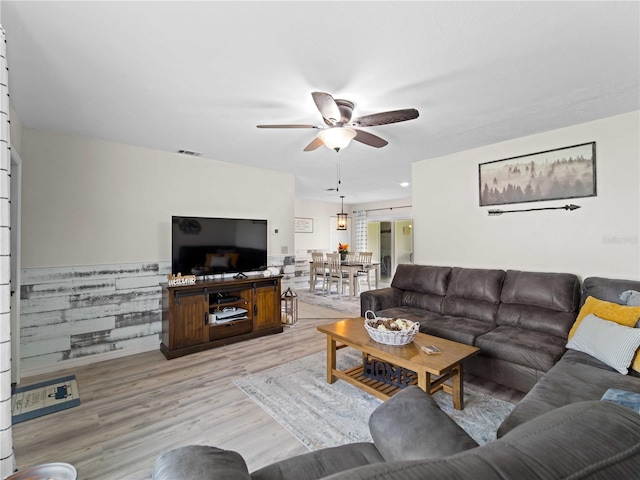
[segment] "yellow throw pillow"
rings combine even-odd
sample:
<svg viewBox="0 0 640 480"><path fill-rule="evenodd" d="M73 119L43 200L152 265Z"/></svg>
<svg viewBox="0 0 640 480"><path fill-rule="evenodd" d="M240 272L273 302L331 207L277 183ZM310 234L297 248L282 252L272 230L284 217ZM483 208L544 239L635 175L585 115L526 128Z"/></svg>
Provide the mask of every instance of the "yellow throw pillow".
<svg viewBox="0 0 640 480"><path fill-rule="evenodd" d="M584 318L589 314L593 314L600 318L620 324L629 327L635 327L640 317L640 307L620 305L615 303L603 301L590 296L586 300L577 317L568 335L568 340L570 340ZM640 373L640 352L637 352L630 368Z"/></svg>

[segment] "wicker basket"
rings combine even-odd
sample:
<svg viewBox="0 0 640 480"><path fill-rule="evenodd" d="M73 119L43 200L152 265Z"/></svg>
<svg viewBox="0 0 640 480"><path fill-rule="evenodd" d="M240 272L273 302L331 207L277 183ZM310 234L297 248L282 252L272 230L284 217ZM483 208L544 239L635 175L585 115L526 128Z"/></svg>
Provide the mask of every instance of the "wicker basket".
<svg viewBox="0 0 640 480"><path fill-rule="evenodd" d="M378 330L370 325L371 322L375 322L377 320L392 320L388 318L377 317L373 311L367 310L365 313L365 318L364 325L366 330L372 339L377 342L388 345L399 346L406 345L412 342L419 329L419 323L406 320L411 326L407 329L399 331L382 330Z"/></svg>

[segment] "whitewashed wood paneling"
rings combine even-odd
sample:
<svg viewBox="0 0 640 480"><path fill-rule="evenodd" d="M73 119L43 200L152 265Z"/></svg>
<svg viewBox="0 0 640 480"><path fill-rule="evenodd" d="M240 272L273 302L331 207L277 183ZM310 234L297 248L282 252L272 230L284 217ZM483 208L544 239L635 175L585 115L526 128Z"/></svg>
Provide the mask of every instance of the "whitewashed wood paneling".
<svg viewBox="0 0 640 480"><path fill-rule="evenodd" d="M21 297L21 360L25 370L49 367L53 363L62 363L66 360L111 352L118 350L159 347L161 328L161 295L160 282L166 281L166 275L170 270L170 262L146 262L132 264L35 268L23 269L22 274Z"/></svg>
<svg viewBox="0 0 640 480"><path fill-rule="evenodd" d="M56 364L60 364L60 369L65 368L65 361L129 349L136 353L143 349L159 348L161 329L161 290L159 284L166 281L166 276L171 270L170 262L144 262L132 264L31 268L22 270L21 295L21 366L24 371L47 369ZM269 257L269 264L283 268L285 263L293 265L292 256L278 255ZM285 274L290 286L296 287L296 281L309 281L297 271Z"/></svg>

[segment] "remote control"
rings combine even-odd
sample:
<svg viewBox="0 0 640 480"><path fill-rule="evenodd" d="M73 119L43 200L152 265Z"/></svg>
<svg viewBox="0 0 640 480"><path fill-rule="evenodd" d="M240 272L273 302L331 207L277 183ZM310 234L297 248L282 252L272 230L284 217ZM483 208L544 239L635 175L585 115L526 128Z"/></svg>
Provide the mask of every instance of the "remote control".
<svg viewBox="0 0 640 480"><path fill-rule="evenodd" d="M422 349L424 352L430 355L436 354L440 354L441 352L441 350L435 346L423 346Z"/></svg>

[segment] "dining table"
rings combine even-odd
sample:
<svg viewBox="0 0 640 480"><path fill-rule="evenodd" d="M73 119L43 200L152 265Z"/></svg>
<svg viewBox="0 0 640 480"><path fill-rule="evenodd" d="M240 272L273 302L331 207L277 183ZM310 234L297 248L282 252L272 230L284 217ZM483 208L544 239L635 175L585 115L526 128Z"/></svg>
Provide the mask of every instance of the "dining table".
<svg viewBox="0 0 640 480"><path fill-rule="evenodd" d="M342 271L348 272L349 280L349 299L352 299L356 280L359 272L365 271L369 275L369 270L373 270L375 273L375 288L378 289L380 281L380 262L367 263L350 261L343 261L340 265ZM316 280L315 270L313 261L310 261L310 291L314 291ZM328 269L328 263L324 260L323 265Z"/></svg>

